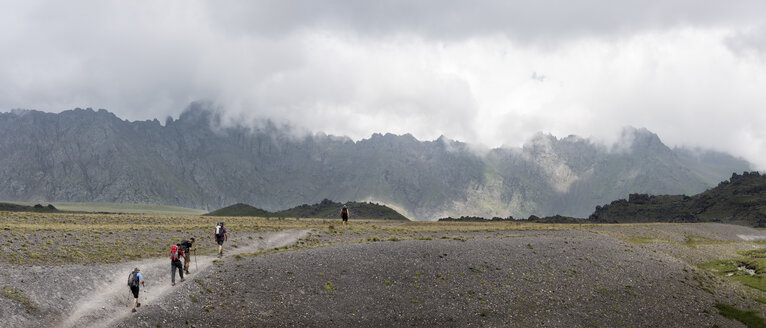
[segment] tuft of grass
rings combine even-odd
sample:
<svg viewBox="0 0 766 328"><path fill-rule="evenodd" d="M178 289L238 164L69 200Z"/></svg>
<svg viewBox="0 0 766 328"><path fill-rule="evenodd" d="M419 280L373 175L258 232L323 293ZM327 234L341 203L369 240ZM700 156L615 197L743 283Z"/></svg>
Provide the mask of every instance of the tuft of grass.
<svg viewBox="0 0 766 328"><path fill-rule="evenodd" d="M762 291L766 291L766 277L761 274L754 275L736 275L731 277L745 285Z"/></svg>
<svg viewBox="0 0 766 328"><path fill-rule="evenodd" d="M709 270L719 274L723 274L723 275L731 273L735 273L739 271L738 266L740 265L738 261L730 260L723 260L719 261L716 261L705 263L700 266L701 268Z"/></svg>
<svg viewBox="0 0 766 328"><path fill-rule="evenodd" d="M726 243L720 241L700 236L696 236L692 235L693 236L687 236L683 244L682 245L689 247L695 247L699 245L721 244Z"/></svg>
<svg viewBox="0 0 766 328"><path fill-rule="evenodd" d="M32 304L28 297L18 290L12 287L8 286L3 286L2 290L0 290L0 295L20 303L26 308L27 313L31 313L35 311L36 307Z"/></svg>
<svg viewBox="0 0 766 328"><path fill-rule="evenodd" d="M725 276L729 276L745 285L762 291L766 291L766 247L758 249L738 252L742 257L734 259L715 261L702 264L700 267ZM755 271L755 274L749 274L738 268L743 267Z"/></svg>
<svg viewBox="0 0 766 328"><path fill-rule="evenodd" d="M324 287L327 292L331 292L335 290L336 288L332 281L327 281L327 282Z"/></svg>
<svg viewBox="0 0 766 328"><path fill-rule="evenodd" d="M640 245L643 244L657 243L668 242L668 241L660 239L654 238L630 237L632 238L627 238L627 241L631 243Z"/></svg>
<svg viewBox="0 0 766 328"><path fill-rule="evenodd" d="M766 327L766 322L763 318L759 317L755 311L743 311L729 305L721 303L715 303L715 307L719 310L719 314L729 319L735 320L739 321L745 325L750 328L759 328Z"/></svg>

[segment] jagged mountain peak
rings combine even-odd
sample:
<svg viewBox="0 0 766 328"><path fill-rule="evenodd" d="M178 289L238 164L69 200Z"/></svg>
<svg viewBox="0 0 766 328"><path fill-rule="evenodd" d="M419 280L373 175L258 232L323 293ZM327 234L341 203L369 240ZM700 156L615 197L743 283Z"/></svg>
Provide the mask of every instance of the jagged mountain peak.
<svg viewBox="0 0 766 328"><path fill-rule="evenodd" d="M645 128L637 128L629 126L623 128L621 134L619 141L617 143L617 148L622 147L629 150L644 149L655 149L670 150L661 140L657 134L652 132Z"/></svg>
<svg viewBox="0 0 766 328"><path fill-rule="evenodd" d="M749 170L748 163L730 156L694 156L665 147L656 135L644 129L632 129L625 137L633 144L666 150L613 152L574 135L559 140L551 134L537 133L523 148L497 149L481 154L471 151L467 144L441 137L433 141L420 141L410 134L376 134L356 142L344 137L304 134L299 139L286 127L266 124L262 127L233 127L217 126L220 115L208 106L192 104L177 120L169 120L163 128L157 121L143 122L123 121L107 111L76 110L55 114L32 111L23 115L0 114L0 199L28 201L87 201L155 203L210 209L242 202L271 211L328 199L360 200L381 202L395 207L411 218L422 219L461 215L526 217L531 214L583 216L589 214L595 205L635 192L694 194L729 176L732 172Z"/></svg>

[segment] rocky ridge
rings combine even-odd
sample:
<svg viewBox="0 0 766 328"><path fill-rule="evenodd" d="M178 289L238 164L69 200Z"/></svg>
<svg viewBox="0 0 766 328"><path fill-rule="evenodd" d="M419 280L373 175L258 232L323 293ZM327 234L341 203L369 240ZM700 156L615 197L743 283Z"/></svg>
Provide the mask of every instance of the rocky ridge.
<svg viewBox="0 0 766 328"><path fill-rule="evenodd" d="M669 148L654 134L644 129L626 129L621 148L610 148L576 136L560 139L540 133L521 148L500 148L478 155L469 145L442 137L433 141L420 141L409 135L377 134L359 141L324 135L298 135L288 127L279 127L268 122L255 126L225 126L219 115L202 104L193 104L177 119L169 118L163 125L158 121L126 121L105 110L75 109L57 114L26 110L0 114L0 199L15 201L84 201L164 204L211 210L236 203L246 203L270 211L319 202L325 198L377 202L393 208L408 217L421 220L460 215L526 217L532 214L547 216L558 214L583 217L591 213L595 206L632 193L670 194L694 194L705 190L734 172L750 170L749 163L722 153Z"/></svg>

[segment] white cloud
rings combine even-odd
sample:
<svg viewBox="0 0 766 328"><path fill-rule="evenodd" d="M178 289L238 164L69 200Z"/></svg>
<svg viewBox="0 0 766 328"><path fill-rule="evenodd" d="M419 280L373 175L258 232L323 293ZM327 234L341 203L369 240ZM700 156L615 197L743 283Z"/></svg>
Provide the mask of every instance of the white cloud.
<svg viewBox="0 0 766 328"><path fill-rule="evenodd" d="M127 119L139 120L177 116L192 100L205 99L213 101L233 117L266 118L312 130L363 138L374 132L411 133L420 139L434 139L443 134L454 139L493 146L518 146L539 130L562 137L572 133L609 142L617 141L623 126L647 127L671 145L703 146L742 155L766 170L765 110L766 68L763 49L766 3L760 1L698 5L698 1L591 1L580 3L542 1L524 5L506 1L490 1L479 4L458 1L308 2L274 1L212 3L197 1L131 2L103 1L56 2L26 1L0 5L0 109L27 108L55 111L77 107L106 108Z"/></svg>

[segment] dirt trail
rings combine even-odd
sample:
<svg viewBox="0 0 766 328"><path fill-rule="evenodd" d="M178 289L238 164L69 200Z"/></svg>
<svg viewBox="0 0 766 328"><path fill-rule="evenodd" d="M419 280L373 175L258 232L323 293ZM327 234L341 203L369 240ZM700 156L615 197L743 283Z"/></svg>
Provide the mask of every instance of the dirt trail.
<svg viewBox="0 0 766 328"><path fill-rule="evenodd" d="M146 260L128 263L104 276L104 281L98 284L95 294L84 297L77 302L77 306L71 311L69 316L63 319L58 327L104 327L109 326L131 315L132 295L126 285L127 277L132 268L139 267L146 281L146 287L141 288L139 299L143 306L150 306L161 303L163 298L179 286L180 278L176 275L176 287L171 286L170 267L169 259L162 259ZM311 230L290 230L270 233L261 239L253 240L246 244L240 242L238 248L224 247L224 258L238 254L252 252L260 250L291 245L308 234ZM185 283L189 283L198 274L209 268L216 256L198 256L196 265L192 262L190 267L191 275L185 275Z"/></svg>

